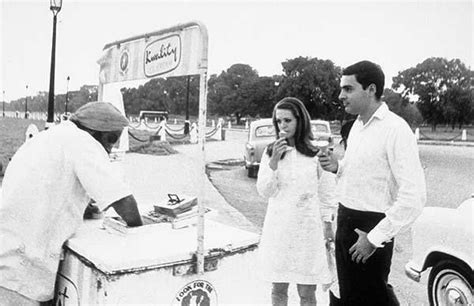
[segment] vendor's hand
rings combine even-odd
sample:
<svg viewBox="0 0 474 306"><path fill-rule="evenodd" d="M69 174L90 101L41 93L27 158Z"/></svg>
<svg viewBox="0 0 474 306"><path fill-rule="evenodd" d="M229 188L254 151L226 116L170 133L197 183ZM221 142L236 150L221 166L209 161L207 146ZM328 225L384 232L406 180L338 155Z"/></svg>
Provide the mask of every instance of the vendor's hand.
<svg viewBox="0 0 474 306"><path fill-rule="evenodd" d="M352 256L352 261L356 261L354 262L359 263L361 262L365 264L368 259L376 251L376 247L369 241L367 237L367 233L356 228L354 231L359 235L357 242L353 245L350 247L349 252Z"/></svg>
<svg viewBox="0 0 474 306"><path fill-rule="evenodd" d="M272 170L276 170L278 167L278 163L280 160L283 153L288 149L288 145L286 139L287 138L279 138L274 142L273 147L272 155L270 159L269 165Z"/></svg>
<svg viewBox="0 0 474 306"><path fill-rule="evenodd" d="M324 170L329 172L336 173L338 169L338 161L336 157L333 153L332 150L328 150L324 152L323 151L319 151L317 155L321 166Z"/></svg>

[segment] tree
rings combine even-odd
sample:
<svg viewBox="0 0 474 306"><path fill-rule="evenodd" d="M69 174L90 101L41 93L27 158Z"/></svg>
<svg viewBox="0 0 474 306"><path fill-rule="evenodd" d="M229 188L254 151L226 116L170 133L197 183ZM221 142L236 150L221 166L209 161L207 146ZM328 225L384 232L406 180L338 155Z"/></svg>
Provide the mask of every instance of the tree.
<svg viewBox="0 0 474 306"><path fill-rule="evenodd" d="M178 114L182 115L186 113L187 85L187 80L188 76L183 76L179 77L161 78L152 79L146 83L135 88L122 88L121 90L123 97L126 114L134 114L138 115L141 110L165 110L172 114ZM195 115L198 113L199 81L199 76L190 76L189 97L189 113Z"/></svg>
<svg viewBox="0 0 474 306"><path fill-rule="evenodd" d="M224 115L234 114L236 116L237 124L239 124L242 117L250 114L249 109L249 105L251 101L250 97L247 92L252 88L252 84L258 80L258 74L251 66L244 64L234 64L229 68L218 76L211 76L208 83L208 103L210 111L215 114Z"/></svg>
<svg viewBox="0 0 474 306"><path fill-rule="evenodd" d="M340 107L337 97L340 89L339 85L341 72L341 68L334 65L333 61L314 58L302 57L298 57L286 61L282 63L284 73L278 93L278 97L292 96L298 98L304 103L310 114L313 118L330 119L335 119L338 113L343 111Z"/></svg>
<svg viewBox="0 0 474 306"><path fill-rule="evenodd" d="M238 101L247 108L241 111L253 117L259 116L262 117L271 117L272 115L273 108L276 102L277 85L278 83L274 77L259 77L250 83L245 83L239 92Z"/></svg>
<svg viewBox="0 0 474 306"><path fill-rule="evenodd" d="M392 88L400 92L403 98L415 97L417 100L417 105L423 117L432 127L434 131L437 124L445 123L454 119L445 116L452 116L453 112L446 112L446 106L448 102L446 94L451 91L454 87L458 87L463 91L469 92L471 73L459 59L448 60L444 58L433 58L427 59L415 67L410 68L403 71L393 78ZM457 99L459 95L455 95L452 91L450 96ZM458 103L456 99L448 103Z"/></svg>
<svg viewBox="0 0 474 306"><path fill-rule="evenodd" d="M388 88L384 90L383 99L387 104L390 110L406 120L408 124L413 127L417 126L421 124L423 119L420 113L415 104L410 102L407 98L403 98L401 94L397 93L392 90Z"/></svg>
<svg viewBox="0 0 474 306"><path fill-rule="evenodd" d="M473 91L464 89L459 86L454 86L447 90L442 99L443 105L445 106L443 110L445 118L447 118L448 122L454 130L456 123L458 126L460 130L463 124L467 124L472 122L474 115L474 103L472 99L472 95Z"/></svg>

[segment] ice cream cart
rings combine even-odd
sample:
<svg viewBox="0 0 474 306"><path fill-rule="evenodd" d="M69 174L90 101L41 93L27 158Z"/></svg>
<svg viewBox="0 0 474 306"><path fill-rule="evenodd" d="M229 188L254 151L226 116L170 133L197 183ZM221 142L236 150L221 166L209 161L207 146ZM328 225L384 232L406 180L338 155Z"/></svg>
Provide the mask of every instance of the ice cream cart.
<svg viewBox="0 0 474 306"><path fill-rule="evenodd" d="M57 305L132 305L136 304L199 305L236 304L264 304L268 302L268 291L256 276L256 263L258 235L216 222L206 220L204 251L204 273L196 273L196 229L192 227L172 229L170 223L146 225L128 233L122 234L111 232L104 228L101 220L91 220L85 222L78 234L67 242L64 259L61 264L56 286Z"/></svg>
<svg viewBox="0 0 474 306"><path fill-rule="evenodd" d="M268 290L256 275L258 235L214 221L205 220L205 190L203 182L198 195L198 214L193 225L175 229L170 222L151 223L119 233L104 225L104 220L86 220L79 232L64 244L64 257L59 268L55 292L56 305L111 305L158 304L174 305L261 304L268 303ZM105 45L103 55L99 61L100 68L99 81L99 100L113 103L123 112L124 107L120 89L130 81L145 80L150 78L189 75L200 75L199 106L199 126L206 127L207 47L208 43L207 30L201 22L190 22L166 29L118 41ZM205 129L200 127L198 139L202 163L199 170L205 174ZM128 151L128 136L126 132L121 137L120 148Z"/></svg>

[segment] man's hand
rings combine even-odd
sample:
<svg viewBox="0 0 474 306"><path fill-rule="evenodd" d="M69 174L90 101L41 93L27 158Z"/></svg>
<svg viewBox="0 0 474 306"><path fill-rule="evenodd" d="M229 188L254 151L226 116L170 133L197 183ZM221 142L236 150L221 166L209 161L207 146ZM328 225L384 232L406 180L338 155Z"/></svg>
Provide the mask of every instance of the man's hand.
<svg viewBox="0 0 474 306"><path fill-rule="evenodd" d="M323 151L319 151L317 155L321 166L324 170L329 172L336 173L338 169L338 161L331 150L327 150L325 154Z"/></svg>
<svg viewBox="0 0 474 306"><path fill-rule="evenodd" d="M376 248L368 239L367 237L367 233L356 228L354 231L359 235L357 242L353 245L350 247L349 252L352 256L352 261L356 261L354 262L359 263L361 262L365 264L368 258L375 252Z"/></svg>
<svg viewBox="0 0 474 306"><path fill-rule="evenodd" d="M333 229L332 224L331 222L323 222L323 231L324 239L325 239L327 243L334 242L334 237L335 237Z"/></svg>

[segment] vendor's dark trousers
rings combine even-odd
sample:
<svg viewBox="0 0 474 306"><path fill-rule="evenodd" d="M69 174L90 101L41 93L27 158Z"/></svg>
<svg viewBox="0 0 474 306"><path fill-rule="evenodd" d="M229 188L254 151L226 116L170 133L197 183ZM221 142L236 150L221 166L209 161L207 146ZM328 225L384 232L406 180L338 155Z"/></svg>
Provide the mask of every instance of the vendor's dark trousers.
<svg viewBox="0 0 474 306"><path fill-rule="evenodd" d="M367 306L400 305L388 280L393 250L393 240L385 244L384 248L378 248L372 256L364 263L357 263L352 260L349 251L350 247L358 240L358 235L354 230L357 228L365 232L372 230L386 215L382 213L361 211L350 209L339 204L337 223L336 242L336 247L335 251L341 301L340 305L349 306Z"/></svg>

